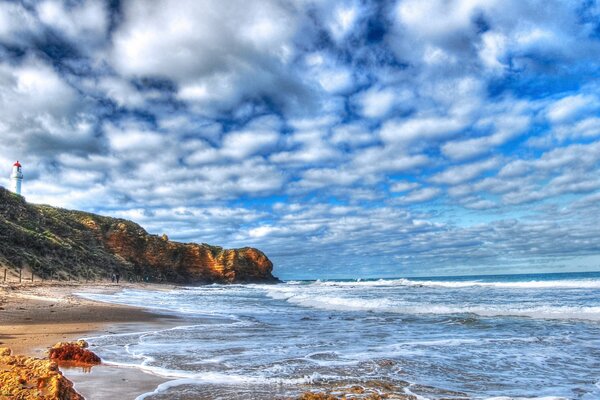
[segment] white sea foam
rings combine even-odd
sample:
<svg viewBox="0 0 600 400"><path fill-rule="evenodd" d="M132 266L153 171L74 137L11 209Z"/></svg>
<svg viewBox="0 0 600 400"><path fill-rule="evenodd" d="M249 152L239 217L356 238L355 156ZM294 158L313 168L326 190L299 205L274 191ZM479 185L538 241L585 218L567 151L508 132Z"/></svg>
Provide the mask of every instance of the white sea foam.
<svg viewBox="0 0 600 400"><path fill-rule="evenodd" d="M311 384L324 379L334 379L338 377L324 377L317 373L312 374L301 378L288 378L290 379L275 378L257 377L209 372L203 373L184 378L172 380L164 383L160 385L152 392L145 393L137 397L136 400L142 400L153 395L163 393L172 388L187 385L207 385L211 384L222 385L292 385Z"/></svg>
<svg viewBox="0 0 600 400"><path fill-rule="evenodd" d="M500 316L513 316L546 319L574 319L600 321L600 306L553 306L549 305L541 306L519 307L519 304L466 306L452 305L418 304L406 304L389 299L378 299L358 298L339 296L329 296L321 294L298 294L302 291L288 290L278 288L267 293L272 299L285 300L289 303L309 308L334 311L365 311L400 314L439 314L443 315L462 314L474 314L487 317Z"/></svg>
<svg viewBox="0 0 600 400"><path fill-rule="evenodd" d="M569 400L568 398L564 397L549 396L539 397L515 397L502 396L498 397L490 397L485 399L488 400Z"/></svg>
<svg viewBox="0 0 600 400"><path fill-rule="evenodd" d="M600 279L553 280L549 281L537 281L533 280L529 281L503 282L465 281L434 281L407 279L402 278L400 279L383 279L371 281L315 281L313 285L338 287L359 286L369 287L388 286L396 286L454 288L481 287L512 288L519 288L528 289L530 288L549 289L553 288L590 289L600 288Z"/></svg>
<svg viewBox="0 0 600 400"><path fill-rule="evenodd" d="M187 325L171 329L92 338L91 343L107 363L137 369L170 381L137 398L148 400L159 392L163 397L188 391L181 385L195 385L199 394L209 385L224 388L224 393L237 393L237 386L248 393L264 391L269 385L281 385L292 390L311 382L346 377L357 379L374 372L386 379L405 379L416 383L406 390L421 393L423 386L479 393L477 399L514 400L510 397L489 397L511 394L538 396L517 399L558 400L580 387L590 398L596 398L600 387L589 353L599 346L596 324L587 321L600 321L599 280L584 280L511 282L482 282L474 279L468 282L438 282L407 279L343 282L294 282L276 285L209 286L179 289L158 295L149 291L129 290L106 296L102 300L127 304L160 307L171 313L189 310ZM513 386L488 390L487 382L511 382ZM557 382L555 390L547 390L547 380ZM386 359L392 363L380 366L378 361ZM571 359L579 359L582 365L572 365ZM529 317L536 319L511 318L507 316ZM310 375L314 370L324 375Z"/></svg>
<svg viewBox="0 0 600 400"><path fill-rule="evenodd" d="M430 400L429 398L416 394L410 390L411 384L403 389L404 393L410 396L414 396L417 400Z"/></svg>

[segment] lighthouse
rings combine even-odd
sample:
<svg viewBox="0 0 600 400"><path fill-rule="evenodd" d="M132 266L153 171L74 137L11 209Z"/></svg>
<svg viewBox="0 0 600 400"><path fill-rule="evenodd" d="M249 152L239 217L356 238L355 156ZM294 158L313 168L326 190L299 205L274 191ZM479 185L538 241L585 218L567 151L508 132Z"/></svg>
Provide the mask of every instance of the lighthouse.
<svg viewBox="0 0 600 400"><path fill-rule="evenodd" d="M21 195L21 189L23 178L22 167L18 160L13 166L11 176L10 175L11 183L11 190L15 193Z"/></svg>

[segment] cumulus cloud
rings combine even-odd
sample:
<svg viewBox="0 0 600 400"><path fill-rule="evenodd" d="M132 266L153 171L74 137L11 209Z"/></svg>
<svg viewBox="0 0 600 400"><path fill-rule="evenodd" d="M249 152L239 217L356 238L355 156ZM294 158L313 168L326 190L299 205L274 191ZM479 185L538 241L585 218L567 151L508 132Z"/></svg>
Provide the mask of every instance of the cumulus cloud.
<svg viewBox="0 0 600 400"><path fill-rule="evenodd" d="M90 43L100 44L105 39L108 32L109 21L108 6L104 2L90 1L85 1L71 5L67 5L66 1L58 0L46 0L37 4L37 15L42 23L58 31L67 36L73 41L84 40Z"/></svg>
<svg viewBox="0 0 600 400"><path fill-rule="evenodd" d="M450 137L465 126L465 121L452 117L418 117L400 121L389 121L384 124L380 133L382 140L388 143L407 146L415 142L419 142L423 145L427 145L433 141L438 141Z"/></svg>
<svg viewBox="0 0 600 400"><path fill-rule="evenodd" d="M574 95L570 96L564 97L554 103L549 107L547 115L551 122L563 122L576 117L586 111L597 109L600 105L600 102L596 96L584 95Z"/></svg>
<svg viewBox="0 0 600 400"><path fill-rule="evenodd" d="M436 197L440 194L440 189L432 187L425 188L414 190L403 196L399 199L403 203L410 203L423 202L428 201Z"/></svg>
<svg viewBox="0 0 600 400"><path fill-rule="evenodd" d="M28 40L27 36L34 32L41 30L41 29L36 23L35 17L23 6L25 5L15 2L2 2L0 5L0 37L3 42L10 44L23 44Z"/></svg>
<svg viewBox="0 0 600 400"><path fill-rule="evenodd" d="M216 1L201 3L186 1L176 4L165 1L154 2L150 5L142 1L129 1L124 4L124 21L113 35L114 45L111 54L111 61L120 73L132 77L150 76L170 79L178 85L177 94L180 99L195 104L205 112L215 108L230 108L246 98L257 100L266 95L281 106L304 106L311 101L309 92L303 88L304 84L294 73L295 67L291 62L295 56L294 38L301 20L293 8L273 1L248 4L243 2L226 4Z"/></svg>
<svg viewBox="0 0 600 400"><path fill-rule="evenodd" d="M360 108L360 111L363 116L370 118L381 118L386 116L396 106L407 108L409 106L412 99L412 94L408 89L400 91L396 88L391 87L385 88L372 87L357 96L356 100Z"/></svg>
<svg viewBox="0 0 600 400"><path fill-rule="evenodd" d="M450 167L443 171L432 176L430 180L435 183L442 184L450 184L452 185L471 180L484 172L497 167L499 164L499 159L492 158L483 161L451 167Z"/></svg>
<svg viewBox="0 0 600 400"><path fill-rule="evenodd" d="M530 117L526 115L501 115L496 116L494 121L485 120L480 122L480 126L493 125L493 133L488 135L474 138L451 141L444 143L441 148L443 153L447 156L453 159L463 160L479 156L489 151L494 148L503 144L521 134L525 133L530 125Z"/></svg>
<svg viewBox="0 0 600 400"><path fill-rule="evenodd" d="M255 245L269 253L283 277L318 268L334 275L364 271L365 263L376 264L380 274L473 273L480 266L499 272L530 262L531 268L563 265L563 260L597 254L600 233L592 221L598 216L600 111L596 79L598 68L597 6L591 3L500 1L303 1L218 2L125 0L120 2L47 0L39 2L0 2L0 164L5 165L0 184L7 185L11 165L17 158L24 164L27 199L132 218L154 233L167 233L173 238L234 246Z"/></svg>

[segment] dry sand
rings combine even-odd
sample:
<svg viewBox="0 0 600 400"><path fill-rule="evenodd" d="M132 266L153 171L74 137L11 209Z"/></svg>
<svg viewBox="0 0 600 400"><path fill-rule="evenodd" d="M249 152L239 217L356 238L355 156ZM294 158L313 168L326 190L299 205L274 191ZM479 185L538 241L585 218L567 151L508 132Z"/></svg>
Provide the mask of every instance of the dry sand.
<svg viewBox="0 0 600 400"><path fill-rule="evenodd" d="M0 346L12 348L14 354L22 354L37 357L45 357L47 349L59 341L69 341L88 336L116 333L152 330L178 325L179 318L150 312L139 308L95 302L75 296L75 292L113 292L126 287L131 287L164 290L170 288L164 285L99 284L54 283L0 284ZM98 366L89 371L77 370L63 370L66 376L75 383L75 388L89 400L102 399L133 399L139 394L151 391L165 379L146 374L135 369L110 366Z"/></svg>

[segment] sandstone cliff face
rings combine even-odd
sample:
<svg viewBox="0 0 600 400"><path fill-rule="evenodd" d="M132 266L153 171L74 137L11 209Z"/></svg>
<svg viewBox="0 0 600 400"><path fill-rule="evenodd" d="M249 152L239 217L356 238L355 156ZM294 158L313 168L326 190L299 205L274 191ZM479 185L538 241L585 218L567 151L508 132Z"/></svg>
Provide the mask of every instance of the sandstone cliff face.
<svg viewBox="0 0 600 400"><path fill-rule="evenodd" d="M260 250L249 248L227 250L220 247L203 244L173 242L164 237L148 234L142 227L130 221L41 205L27 204L23 198L0 188L0 265L14 270L22 268L44 278L69 278L88 279L105 277L117 271L123 279L146 280L154 282L201 283L220 283L276 281L272 274L272 263Z"/></svg>

